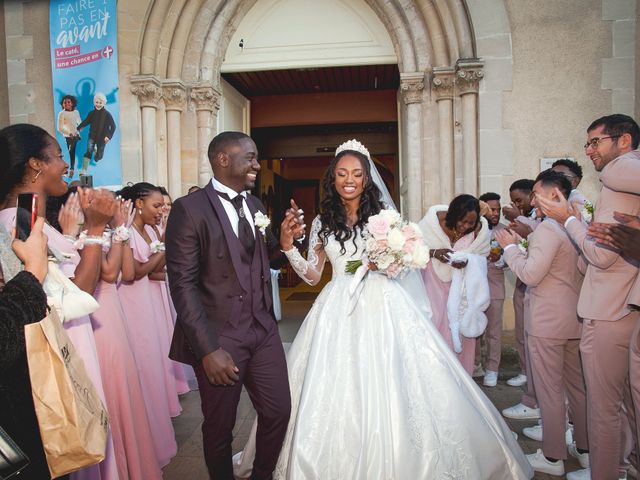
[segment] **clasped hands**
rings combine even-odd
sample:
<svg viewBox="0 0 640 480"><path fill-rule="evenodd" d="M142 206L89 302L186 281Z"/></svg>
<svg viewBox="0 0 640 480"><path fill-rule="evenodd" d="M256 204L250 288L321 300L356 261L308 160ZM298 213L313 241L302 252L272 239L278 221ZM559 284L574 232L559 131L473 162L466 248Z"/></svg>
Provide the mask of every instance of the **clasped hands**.
<svg viewBox="0 0 640 480"><path fill-rule="evenodd" d="M456 261L450 262L450 255L455 252L450 249L445 248L441 249L432 250L431 256L436 259L443 263L448 264L452 267L457 269L461 269L467 266L468 261Z"/></svg>

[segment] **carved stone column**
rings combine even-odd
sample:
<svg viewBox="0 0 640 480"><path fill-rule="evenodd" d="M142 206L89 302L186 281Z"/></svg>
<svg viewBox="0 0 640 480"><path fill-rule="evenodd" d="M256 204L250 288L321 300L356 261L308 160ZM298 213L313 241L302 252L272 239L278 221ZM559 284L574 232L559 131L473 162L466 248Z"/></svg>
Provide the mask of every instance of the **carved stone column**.
<svg viewBox="0 0 640 480"><path fill-rule="evenodd" d="M167 80L162 82L166 113L167 125L168 188L170 195L174 198L182 195L182 189L181 170L182 166L181 157L181 114L186 107L187 94L184 84L178 80Z"/></svg>
<svg viewBox="0 0 640 480"><path fill-rule="evenodd" d="M400 76L400 90L406 113L403 139L406 171L402 172L406 183L406 216L413 221L420 220L422 212L422 105L425 82L425 72L414 72L406 73L402 72ZM401 191L405 190L404 185L401 185Z"/></svg>
<svg viewBox="0 0 640 480"><path fill-rule="evenodd" d="M482 70L483 64L479 59L459 59L456 66L456 87L462 102L463 162L463 185L464 193L478 196L479 179L478 156L478 131L477 108L479 84L484 75Z"/></svg>
<svg viewBox="0 0 640 480"><path fill-rule="evenodd" d="M437 67L433 69L432 87L438 107L439 155L440 162L439 166L440 178L440 201L448 203L455 195L455 172L454 137L453 101L455 82L455 69L450 67Z"/></svg>
<svg viewBox="0 0 640 480"><path fill-rule="evenodd" d="M143 171L143 179L148 182L157 185L158 177L156 141L156 112L159 103L162 97L162 91L158 78L153 75L134 75L129 79L132 85L131 92L138 97L141 110L142 132L142 149Z"/></svg>
<svg viewBox="0 0 640 480"><path fill-rule="evenodd" d="M215 128L217 113L220 107L221 92L210 85L204 84L192 86L190 93L190 98L195 105L197 119L198 141L198 185L203 186L209 181L212 176L212 172L207 153L209 144L215 133Z"/></svg>

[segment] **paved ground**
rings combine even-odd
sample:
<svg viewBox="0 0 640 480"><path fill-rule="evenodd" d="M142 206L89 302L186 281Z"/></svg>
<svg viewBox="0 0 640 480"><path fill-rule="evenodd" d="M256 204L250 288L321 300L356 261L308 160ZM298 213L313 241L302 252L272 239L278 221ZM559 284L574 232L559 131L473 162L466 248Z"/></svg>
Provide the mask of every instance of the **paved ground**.
<svg viewBox="0 0 640 480"><path fill-rule="evenodd" d="M197 391L181 396L181 402L184 412L174 420L174 425L178 447L178 454L164 470L164 480L207 480L208 478L202 452L202 439L200 427L202 420L199 395ZM516 374L516 356L512 346L514 342L513 335L506 331L503 340L504 348L499 383L495 388L482 388L499 410L518 403L522 392L521 389L507 386L505 380ZM285 346L293 340L301 322L312 303L307 301L283 301L283 318L279 325L281 336ZM255 414L245 391L240 400L234 434L233 449L234 453L241 450L247 440ZM534 425L536 421L519 421L507 420L509 427L519 435L519 442L525 453L532 453L542 447L540 443L526 438L521 433L523 427ZM571 459L564 464L567 471L572 471L580 468L576 460ZM560 478L544 474L536 474L535 479L548 480ZM281 298L285 300L293 290L289 289L281 289ZM299 287L294 291L313 291L312 287Z"/></svg>

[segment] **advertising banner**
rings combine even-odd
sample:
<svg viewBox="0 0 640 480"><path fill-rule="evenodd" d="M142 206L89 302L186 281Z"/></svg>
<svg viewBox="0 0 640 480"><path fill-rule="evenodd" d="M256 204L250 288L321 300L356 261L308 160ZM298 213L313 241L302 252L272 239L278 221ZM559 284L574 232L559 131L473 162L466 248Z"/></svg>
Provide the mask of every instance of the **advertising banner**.
<svg viewBox="0 0 640 480"><path fill-rule="evenodd" d="M80 175L90 175L95 186L121 185L118 74L116 0L50 0L50 40L53 92L56 126L56 137L70 166L70 180L78 180Z"/></svg>

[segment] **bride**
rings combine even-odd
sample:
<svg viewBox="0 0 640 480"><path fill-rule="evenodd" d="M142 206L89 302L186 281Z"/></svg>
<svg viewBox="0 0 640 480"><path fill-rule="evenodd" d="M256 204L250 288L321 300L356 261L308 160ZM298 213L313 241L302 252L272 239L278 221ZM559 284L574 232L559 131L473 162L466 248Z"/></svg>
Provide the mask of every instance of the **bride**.
<svg viewBox="0 0 640 480"><path fill-rule="evenodd" d="M288 430L274 475L276 479L334 480L417 479L510 480L532 478L532 470L509 429L491 403L464 370L430 320L431 313L422 285L412 289L381 274L369 271L356 300L348 293L353 276L345 273L346 261L360 259L364 248L362 234L368 218L386 207L392 207L391 199L365 147L354 139L339 146L323 180L324 195L320 214L312 222L307 260L292 245L295 219L288 215L282 225L281 244L294 269L303 280L312 285L319 282L326 260L331 263L333 275L310 310L287 356L292 402L292 411ZM255 422L254 430L244 450L233 459L236 478L249 478L255 451Z"/></svg>

